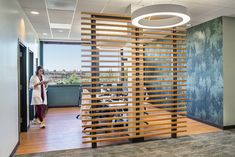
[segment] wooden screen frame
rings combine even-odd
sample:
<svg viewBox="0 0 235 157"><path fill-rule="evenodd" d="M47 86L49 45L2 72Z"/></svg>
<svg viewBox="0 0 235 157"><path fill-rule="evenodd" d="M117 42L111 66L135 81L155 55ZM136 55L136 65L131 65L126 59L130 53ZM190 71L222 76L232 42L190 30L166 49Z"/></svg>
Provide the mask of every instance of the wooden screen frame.
<svg viewBox="0 0 235 157"><path fill-rule="evenodd" d="M185 132L186 122L184 119L186 114L186 91L185 87L186 69L186 49L185 45L186 30L184 26L175 28L163 29L152 31L142 29L131 25L131 17L126 15L86 12L82 12L82 41L87 42L81 45L85 47L81 52L85 53L81 56L91 59L83 59L82 62L86 65L82 65L83 68L88 68L82 73L89 74L82 77L91 80L83 82L84 88L91 92L82 94L90 98L83 98L83 100L91 102L82 104L84 106L90 106L90 109L81 109L87 114L82 114L82 122L90 124L83 124L82 126L90 130L84 130L83 139L90 138L90 140L84 140L83 143L91 143L93 148L97 147L97 143L109 141L118 141L124 139L128 139L133 142L145 141L145 137L158 136L169 134L172 138L176 138L179 133ZM105 100L105 97L100 98L96 95L102 94L101 90L106 88L101 86L110 82L101 82L105 78L117 78L121 80L114 83L118 83L127 84L127 86L117 87L119 86L113 86L109 88L126 88L130 89L123 98L128 99L126 102L131 105L120 107L115 107L111 109L106 107L98 108L102 105L113 104L120 104L117 102L100 102L100 100ZM104 123L103 121L107 120L123 119L128 119L128 122L118 122L114 124L126 124L122 127L110 128L96 128L103 126L112 126L113 124L109 122ZM147 92L154 92L158 94L149 95L150 100L146 100L144 87L150 88L152 86L145 83L158 83L158 85L151 85L158 90L147 90ZM158 104L151 104L154 109L150 108L149 112L162 111L167 111L166 113L158 114L145 115L145 108L149 106L145 103L160 103ZM114 71L120 74L120 76L101 76L100 73L112 73L102 69L109 68L122 69ZM148 124L152 127L170 125L165 128L145 128L145 124L152 121L160 121L160 124ZM99 118L97 116L122 114L123 113L128 114L128 116ZM104 66L99 63L111 63L116 62L122 64L119 66ZM151 119L151 116L162 116L167 114L171 118L159 118ZM110 59L100 59L103 58L112 58L119 57L122 59L114 62ZM126 72L131 75L125 76L124 68L130 68L133 70ZM160 74L165 73L168 75L150 76L146 76L146 74ZM103 37L120 37L124 39L106 39ZM165 100L163 99L151 100L151 98L162 98L169 97ZM110 132L124 129L128 130L123 132ZM146 51L146 49L155 49L161 51ZM157 56L146 56L147 52L149 54L157 54ZM98 47L108 47L111 49L98 49ZM145 80L145 79L162 78L159 80ZM153 132L160 130L171 130L164 132ZM117 32L122 33L127 33L127 35L116 34ZM120 94L120 92L109 92L112 94ZM161 92L168 92L171 94L159 94ZM114 108L117 111L105 113L104 111L113 111ZM156 59L157 61L146 60L147 58L152 59ZM101 28L96 27L110 27L113 29ZM162 64L160 65L151 65L146 66L146 64ZM123 57L125 52L131 54ZM121 47L128 48L132 50L125 50ZM160 69L158 70L146 70L146 68L151 69ZM126 30L113 28L128 28ZM120 48L118 51L111 48ZM171 122L164 122L169 119ZM98 133L103 130L105 133ZM124 111L120 113L120 108ZM104 42L113 44L104 44ZM112 56L108 54L112 52ZM90 62L90 65L85 64ZM110 97L113 99L116 97ZM91 117L88 119L84 118ZM101 113L96 112L101 111Z"/></svg>

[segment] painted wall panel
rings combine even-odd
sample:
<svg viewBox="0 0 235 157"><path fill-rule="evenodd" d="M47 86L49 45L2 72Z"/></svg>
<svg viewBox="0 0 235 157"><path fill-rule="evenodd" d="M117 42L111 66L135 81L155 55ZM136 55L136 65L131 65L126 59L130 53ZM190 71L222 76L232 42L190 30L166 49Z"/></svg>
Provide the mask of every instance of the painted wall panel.
<svg viewBox="0 0 235 157"><path fill-rule="evenodd" d="M235 73L234 69L235 57L234 44L235 46L235 18L231 17L223 17L223 32L224 44L223 48L224 66L223 68L224 72L224 126L235 125L235 95L234 97L235 89Z"/></svg>
<svg viewBox="0 0 235 157"><path fill-rule="evenodd" d="M0 61L0 122L1 126L0 133L0 156L5 157L9 156L18 141L18 79L18 38L28 47L35 53L35 58L38 54L38 38L36 34L28 20L16 0L0 0L0 54L1 54Z"/></svg>

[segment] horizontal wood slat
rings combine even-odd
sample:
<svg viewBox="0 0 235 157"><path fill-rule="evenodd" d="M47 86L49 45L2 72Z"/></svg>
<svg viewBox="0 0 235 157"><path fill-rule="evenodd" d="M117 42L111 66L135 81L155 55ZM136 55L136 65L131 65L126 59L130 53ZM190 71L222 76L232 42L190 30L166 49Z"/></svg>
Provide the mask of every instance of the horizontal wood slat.
<svg viewBox="0 0 235 157"><path fill-rule="evenodd" d="M105 18L99 17L95 18L85 17L81 17L81 20L94 20L98 21L96 20L105 21L119 22L125 22L129 23L130 21L131 20L121 19L115 19L111 17Z"/></svg>
<svg viewBox="0 0 235 157"><path fill-rule="evenodd" d="M111 46L115 44L116 45L120 45L120 43L126 43L128 41L128 43L135 44L151 44L151 45L155 44L159 44L159 42L144 40L134 40L136 41L130 40L132 41L125 40L120 40L108 39L110 40L106 39L88 39L86 38L82 40L90 42L94 41L97 42L103 42L112 43L112 45L110 43L110 47ZM179 41L176 40L178 45L179 42L180 45L184 45L185 44L184 41L181 40ZM113 46L115 48L118 46ZM129 48L130 48L130 46L126 46ZM96 44L99 45L103 45L101 44ZM125 47L124 45L123 47ZM163 45L164 47L164 44Z"/></svg>
<svg viewBox="0 0 235 157"><path fill-rule="evenodd" d="M170 35L181 36L185 37L187 35L185 34L175 33L163 32L165 31L159 32L152 32L144 31L128 30L113 29L109 29L95 28L82 28L80 29L90 31L94 30L92 31L105 32L117 32L130 33L134 33L147 34L154 35L152 34L161 35ZM166 44L163 42L159 42L159 44ZM172 42L171 44L173 44Z"/></svg>
<svg viewBox="0 0 235 157"><path fill-rule="evenodd" d="M162 122L172 120L184 119L187 117L185 116L181 116L179 117L167 118L163 118L153 119L153 118L146 120L131 121L125 122L118 122L114 124L112 123L108 123L92 124L86 124L81 126L86 128L99 127L103 127L101 126L105 127L103 126L109 127L114 125L129 124L139 123L137 122L142 123L147 121L150 122L157 122L161 121Z"/></svg>
<svg viewBox="0 0 235 157"><path fill-rule="evenodd" d="M152 109L148 109L146 112L146 110L142 108L144 110L132 111L121 111L109 112L89 114L83 114L83 116L92 116L90 117L94 116L98 116L111 115L127 114L136 113L142 113L147 112L147 113L151 112L164 111L172 111L176 110L185 111L186 109L186 107L179 107L177 108L164 108Z"/></svg>
<svg viewBox="0 0 235 157"><path fill-rule="evenodd" d="M84 26L88 26L86 25L91 26L91 25L94 26L101 26L116 27L120 27L129 28L133 28L135 27L131 25L121 24L115 24L101 23L93 23L95 24L88 22L82 22L80 23Z"/></svg>
<svg viewBox="0 0 235 157"><path fill-rule="evenodd" d="M159 49L170 49L175 50L173 49L180 50L186 50L186 48L176 48L172 47L160 46L146 46L148 47L144 46L135 46L131 47L130 45L130 48L137 48L142 49L146 48ZM84 52L88 51L93 52L97 52L95 51L102 52L143 52L148 53L147 51L141 50L137 51L121 50L115 50L117 49L113 50L109 49L111 50L104 50L100 49L94 50L94 49L92 50L81 50Z"/></svg>
<svg viewBox="0 0 235 157"><path fill-rule="evenodd" d="M169 90L146 90L148 91L144 90L136 91L134 92L145 92L149 93L154 92L179 92L186 91L186 89L169 89L171 90L167 89ZM106 92L93 92L91 93L83 93L83 95L93 95L102 94L106 94ZM132 91L122 92L124 91L120 92L109 92L109 94L121 94L132 93Z"/></svg>
<svg viewBox="0 0 235 157"><path fill-rule="evenodd" d="M125 56L125 58L151 58L166 59L174 59L172 58L179 59L186 59L186 57L184 56L176 56L178 57L170 56L135 56L131 55L133 56ZM82 57L93 57L100 58L98 57L106 58L104 57L108 58L111 58L116 57L120 58L123 56L117 55L82 55ZM97 51L92 51L95 52Z"/></svg>
<svg viewBox="0 0 235 157"><path fill-rule="evenodd" d="M134 133L150 132L152 131L167 130L177 128L185 128L186 126L187 125L184 125L180 126L171 127L159 128L154 128L150 129L138 130L134 131L122 132L108 133L93 135L87 135L83 136L83 138L87 138L98 137L106 137L118 135L118 136L121 135L126 135Z"/></svg>
<svg viewBox="0 0 235 157"><path fill-rule="evenodd" d="M146 118L156 116L162 117L161 116L176 115L186 115L187 113L188 112L183 112L179 111L181 112L175 111L177 112L172 112L159 114L159 113L157 114L145 115L129 116L115 117L103 118L87 119L82 119L82 122L95 122L100 121L115 120L122 119L141 118Z"/></svg>
<svg viewBox="0 0 235 157"><path fill-rule="evenodd" d="M128 35L122 34L96 34L86 33L82 33L83 36L90 36L105 37L112 37L127 38L129 39L132 38L149 39L155 39L170 40L174 40L174 38L167 37L165 38L166 37L151 36L142 36L130 35L126 34ZM181 41L185 41L185 39L183 38L175 38L176 40ZM82 38L82 40L86 40L88 38Z"/></svg>
<svg viewBox="0 0 235 157"><path fill-rule="evenodd" d="M145 100L143 103L142 101L143 105L137 107L135 106L129 106L113 107L102 107L101 109L99 108L94 108L94 107L90 109L81 109L84 111L99 111L112 110L121 109L138 108L143 108L151 106L156 107L168 107L182 105L186 105L186 102L175 103L165 104L149 104L155 102L155 103L158 102L162 103L163 102L174 101L186 100L186 98L178 98L176 99L171 99L165 100L167 99L157 100ZM123 104L123 102L101 102L103 103L82 104L85 106L96 106L112 104ZM125 103L136 103L136 101L128 101Z"/></svg>
<svg viewBox="0 0 235 157"><path fill-rule="evenodd" d="M131 16L123 14L119 14L109 13L104 13L90 12L81 12L81 14L95 15L98 16L104 16L108 17L106 16L112 17L125 18L129 18L130 20Z"/></svg>
<svg viewBox="0 0 235 157"><path fill-rule="evenodd" d="M124 136L112 138L108 138L95 140L83 141L83 143L89 143L98 142L113 141L118 141L122 139L129 139L134 138L147 137L151 137L163 135L175 133L179 133L186 132L186 130L182 130L178 131L172 131L160 133L154 133L144 134L132 136Z"/></svg>
<svg viewBox="0 0 235 157"><path fill-rule="evenodd" d="M139 70L138 72L147 74L150 73L152 74L157 73L184 73L187 71L183 70L163 70L159 71L159 70L154 71L144 70ZM122 74L120 73L125 73L127 72L119 71L83 71L83 73L117 73ZM130 71L129 73L135 73L138 71L132 70L134 71ZM164 62L166 62L165 60ZM158 63L157 61L156 63ZM172 63L174 63L173 61Z"/></svg>
<svg viewBox="0 0 235 157"><path fill-rule="evenodd" d="M180 68L187 68L183 66L143 66L141 67L137 67L141 70L143 70L147 68L160 69L165 69ZM82 66L82 68L110 68L114 69L127 68L137 68L134 66L107 66L109 65L105 66L104 65L102 66Z"/></svg>
<svg viewBox="0 0 235 157"><path fill-rule="evenodd" d="M139 87L142 88L146 87L149 88L157 88L172 87L177 87L177 86L181 87L185 87L188 85L184 84L179 84L175 85L171 84L166 84L162 85L149 85L141 86ZM123 86L119 87L121 86L113 86L109 87L105 86L103 87L99 86L101 87L84 87L84 89L89 89L87 90L96 89L105 89L110 88L108 89L119 88L136 88L140 86Z"/></svg>
<svg viewBox="0 0 235 157"><path fill-rule="evenodd" d="M188 80L153 80L149 81L143 81L146 83L161 82L185 82ZM108 84L113 82L83 82L81 83L85 85L86 84ZM139 81L133 80L131 81L121 81L115 82L119 84L128 83L135 83Z"/></svg>
<svg viewBox="0 0 235 157"><path fill-rule="evenodd" d="M129 52L126 52L129 50L125 51L121 51L117 50L113 51L108 50L98 51L94 49L94 51L86 51L82 50L82 54L85 54L83 55L88 54L94 52L99 52L102 56L105 52L105 54L113 53L111 54L117 54L119 55L121 53L125 53L125 55L120 57L125 59L127 57L124 56L128 56L139 54L142 55L142 54L146 54L146 50L145 52L141 50ZM159 52L159 54L166 54L170 55L177 54L181 56L187 55L186 54L186 52ZM157 53L153 51L149 51L148 54L155 54Z"/></svg>
<svg viewBox="0 0 235 157"><path fill-rule="evenodd" d="M143 127L158 126L169 125L176 124L180 124L187 123L187 121L176 121L178 122L173 122L165 123L167 122L163 123L151 124L146 124L138 126L131 126L115 127L110 127L98 129L89 129L83 130L83 133L97 132L112 131L127 129L134 128Z"/></svg>
<svg viewBox="0 0 235 157"><path fill-rule="evenodd" d="M117 27L132 28L136 28L132 26L133 25L121 24L113 24L99 23L95 23L85 22L80 23L84 26L89 25L98 26L102 26ZM162 30L160 31L165 30L171 31L182 32L186 32L186 29L184 28L174 28L176 29L172 28L173 29L168 28L170 29L153 29L156 30Z"/></svg>
<svg viewBox="0 0 235 157"><path fill-rule="evenodd" d="M118 61L114 60L93 60L95 61L89 60L82 60L82 62L86 63L84 62L90 63L94 62L95 64L95 62L102 63L139 63L150 64L148 63L153 64L170 64L174 63L179 64L187 64L187 62L173 61L153 61L155 60L151 61L143 61L145 60L137 61L130 61L126 60L128 61L116 60ZM118 71L114 71L118 73L119 73ZM123 72L119 72L121 73L123 73Z"/></svg>
<svg viewBox="0 0 235 157"><path fill-rule="evenodd" d="M119 79L124 78L134 78L138 77L147 78L156 78L154 79L159 78L185 78L188 76L177 75L163 76L164 75L160 76L147 76L143 74L142 75L138 75L126 76L82 76L82 78L88 78L92 79L97 78L121 78Z"/></svg>
<svg viewBox="0 0 235 157"><path fill-rule="evenodd" d="M113 44L82 44L82 46L88 46L103 47L107 47L120 48L124 47L129 48L157 48L160 46L148 46L144 45L134 46L127 45ZM154 42L154 44L160 44L164 46L168 45L172 45L175 43L173 42ZM181 45L186 46L186 43L178 43L176 44L183 46Z"/></svg>
<svg viewBox="0 0 235 157"><path fill-rule="evenodd" d="M123 99L128 98L144 98L148 97L151 98L155 97L154 98L162 97L166 97L181 96L186 96L186 94L159 94L155 95L151 95L137 96L125 96L119 97ZM116 97L101 97L89 98L85 98L82 100L104 100L111 99L115 99L118 97L114 96Z"/></svg>
<svg viewBox="0 0 235 157"><path fill-rule="evenodd" d="M154 44L153 40L151 43L151 41L143 40L138 41L134 40L121 40L115 39L117 40L113 39L96 39L82 38L81 41L89 41L104 42L112 42L127 43L135 43L150 44ZM182 38L173 38L161 37L157 37L153 39L163 40L167 40L182 41L186 41L186 39ZM133 36L133 38L138 38L138 36ZM141 39L143 39L142 37Z"/></svg>
<svg viewBox="0 0 235 157"><path fill-rule="evenodd" d="M158 51L157 52L151 51L145 51L141 50L141 48L136 48L138 49L140 50L135 51L125 50L127 51L117 50L97 50L93 49L92 51L90 50L82 50L82 53L83 55L92 53L93 52L98 52L101 54L99 55L108 54L116 54L120 56L120 52L121 53L124 53L125 55L126 56L121 56L121 57L125 59L127 55L128 56L132 56L136 54L140 54L140 55L148 53L146 54L149 54L149 56L155 56L151 54L155 54L159 52ZM168 51L170 52L160 52L158 53L161 54L168 54L168 56L171 55L176 54L182 56L186 55L188 53L184 52L172 52ZM145 57L148 58L148 56Z"/></svg>

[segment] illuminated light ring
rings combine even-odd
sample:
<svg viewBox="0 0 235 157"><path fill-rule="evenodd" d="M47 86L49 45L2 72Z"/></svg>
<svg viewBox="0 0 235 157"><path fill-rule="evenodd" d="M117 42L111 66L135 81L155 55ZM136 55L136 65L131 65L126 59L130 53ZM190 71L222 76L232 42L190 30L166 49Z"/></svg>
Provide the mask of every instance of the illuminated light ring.
<svg viewBox="0 0 235 157"><path fill-rule="evenodd" d="M148 6L135 10L132 14L132 24L138 27L142 28L153 29L157 29L170 28L180 26L185 24L189 22L190 20L190 16L188 15L186 7L178 5L166 4L162 4L158 5L154 5ZM152 20L145 19L150 17L152 16L172 16L172 17L164 19Z"/></svg>

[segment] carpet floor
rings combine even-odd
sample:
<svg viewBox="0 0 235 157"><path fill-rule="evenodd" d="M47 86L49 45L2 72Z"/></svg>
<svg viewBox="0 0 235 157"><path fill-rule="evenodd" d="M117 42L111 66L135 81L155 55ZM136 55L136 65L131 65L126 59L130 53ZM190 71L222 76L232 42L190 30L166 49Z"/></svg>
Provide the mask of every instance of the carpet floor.
<svg viewBox="0 0 235 157"><path fill-rule="evenodd" d="M89 148L79 149L75 149L60 151L46 152L33 154L23 155L19 155L15 157L235 157L235 130L228 130L226 131L221 131L213 133L208 133L204 134L181 137L174 139L164 139L138 143L117 145L115 146L110 146L100 147L95 149Z"/></svg>

